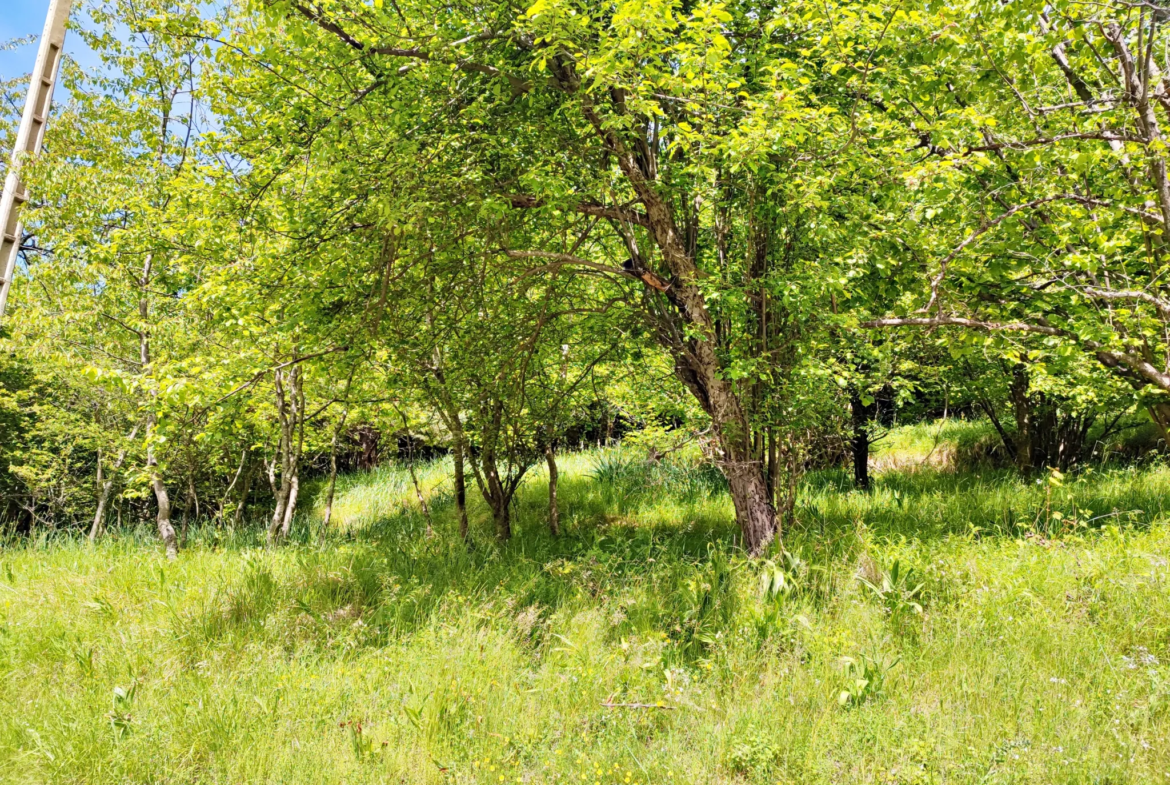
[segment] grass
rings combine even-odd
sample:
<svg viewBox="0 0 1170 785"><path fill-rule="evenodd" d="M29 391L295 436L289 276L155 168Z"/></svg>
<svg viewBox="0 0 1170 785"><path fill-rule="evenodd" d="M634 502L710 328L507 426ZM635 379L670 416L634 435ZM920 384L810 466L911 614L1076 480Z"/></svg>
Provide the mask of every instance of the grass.
<svg viewBox="0 0 1170 785"><path fill-rule="evenodd" d="M472 508L475 546L458 544L442 463L422 468L418 481L430 498L437 536L428 539L408 474L394 466L347 478L339 488L335 531L318 532L308 515L296 543L274 550L262 549L258 533L197 529L177 563L167 565L146 529L121 533L92 549L72 537L43 538L0 551L0 779L7 782L554 783L1146 783L1170 781L1170 532L1162 507L1170 476L1164 467L1098 470L1062 481L1023 482L1006 473L954 474L925 463L879 474L869 495L850 490L845 475L829 471L808 478L785 555L751 563L736 549L729 502L716 475L690 461L648 467L631 452L612 450L564 457L561 492L563 537L545 534L544 476L535 472L516 503L517 537L505 547L490 542L487 509ZM929 451L896 431L904 456Z"/></svg>

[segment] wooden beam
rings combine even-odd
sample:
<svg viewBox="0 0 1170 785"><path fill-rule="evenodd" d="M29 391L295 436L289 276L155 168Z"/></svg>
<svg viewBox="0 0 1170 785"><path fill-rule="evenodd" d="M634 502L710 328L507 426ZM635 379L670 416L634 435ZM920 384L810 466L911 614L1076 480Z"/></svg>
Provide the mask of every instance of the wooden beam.
<svg viewBox="0 0 1170 785"><path fill-rule="evenodd" d="M9 291L13 280L22 237L20 212L27 199L20 177L20 168L25 158L36 154L40 151L58 73L72 0L51 0L44 30L40 40L38 53L11 160L0 199L0 319L4 317Z"/></svg>

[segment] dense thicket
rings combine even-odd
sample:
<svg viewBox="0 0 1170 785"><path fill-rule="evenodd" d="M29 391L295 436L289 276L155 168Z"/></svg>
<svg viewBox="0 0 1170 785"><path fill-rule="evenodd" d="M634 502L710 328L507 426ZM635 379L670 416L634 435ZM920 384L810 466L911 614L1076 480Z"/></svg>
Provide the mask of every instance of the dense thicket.
<svg viewBox="0 0 1170 785"><path fill-rule="evenodd" d="M556 477L557 451L635 427L654 461L683 439L699 438L726 479L746 549L759 554L780 532L802 469L852 460L858 487L868 487L868 446L894 419L959 412L990 418L1001 440L989 453L1028 472L1090 460L1142 410L1166 436L1170 379L1164 239L1170 231L1170 190L1160 124L1170 109L1160 11L1136 4L1026 3L618 2L256 2L235 7L187 0L92 0L76 25L107 65L93 74L67 65L68 100L57 108L45 153L25 169L34 196L22 268L0 360L0 488L4 519L21 527L85 526L96 538L112 515L153 516L169 554L179 548L187 520L202 516L233 526L263 509L271 542L288 536L303 508L302 476L324 477L326 518L338 467L372 464L380 454L451 453L453 494L467 537L466 490L483 494L500 538L510 536L510 501L534 464ZM555 478L550 484L550 528L558 530Z"/></svg>

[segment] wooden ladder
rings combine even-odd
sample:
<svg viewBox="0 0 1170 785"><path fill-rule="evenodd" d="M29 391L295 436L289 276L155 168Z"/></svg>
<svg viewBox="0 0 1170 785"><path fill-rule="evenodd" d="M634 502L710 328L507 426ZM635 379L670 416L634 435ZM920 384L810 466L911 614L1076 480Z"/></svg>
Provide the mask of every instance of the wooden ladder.
<svg viewBox="0 0 1170 785"><path fill-rule="evenodd" d="M45 27L40 41L38 53L11 160L0 199L0 307L0 320L4 316L9 292L15 273L22 237L20 212L28 197L20 178L20 167L24 160L40 151L59 67L72 0L51 0Z"/></svg>

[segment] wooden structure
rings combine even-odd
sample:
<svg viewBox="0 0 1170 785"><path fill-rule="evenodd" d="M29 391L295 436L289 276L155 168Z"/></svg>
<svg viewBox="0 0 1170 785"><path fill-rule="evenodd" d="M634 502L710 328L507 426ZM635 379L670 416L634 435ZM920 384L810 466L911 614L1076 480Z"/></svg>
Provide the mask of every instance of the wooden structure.
<svg viewBox="0 0 1170 785"><path fill-rule="evenodd" d="M4 315L22 241L20 213L27 198L20 176L20 168L25 158L37 154L41 148L45 128L58 73L72 0L51 0L46 23L39 45L39 49L10 164L0 200L0 320Z"/></svg>

